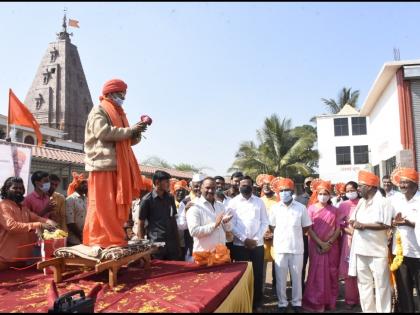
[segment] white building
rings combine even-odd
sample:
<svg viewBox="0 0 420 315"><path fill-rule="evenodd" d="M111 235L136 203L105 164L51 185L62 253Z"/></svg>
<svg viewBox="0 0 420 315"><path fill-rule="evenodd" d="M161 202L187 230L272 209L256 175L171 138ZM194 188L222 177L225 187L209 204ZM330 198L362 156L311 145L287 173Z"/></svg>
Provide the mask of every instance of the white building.
<svg viewBox="0 0 420 315"><path fill-rule="evenodd" d="M411 60L407 61L402 61L388 62L384 64L372 86L365 101L362 106L361 111L361 115L369 116L369 141L371 149L371 164L373 165L375 173L380 176L389 175L396 166L414 167L419 171L420 161L420 60Z"/></svg>
<svg viewBox="0 0 420 315"><path fill-rule="evenodd" d="M332 183L347 182L351 180L357 181L357 175L359 170L366 168L370 160L369 153L369 147L367 118L360 115L356 109L349 105L345 105L339 113L335 114L317 116L318 151L320 155L319 160L319 175L321 179L331 180Z"/></svg>
<svg viewBox="0 0 420 315"><path fill-rule="evenodd" d="M341 112L335 115L323 115L317 117L318 147L320 156L319 163L319 173L321 178L330 180L334 183L357 179L357 174L360 169L369 168L379 176L390 175L396 166L412 167L420 171L420 60L397 61L389 62L384 64L373 84L363 104L359 113L348 105Z"/></svg>

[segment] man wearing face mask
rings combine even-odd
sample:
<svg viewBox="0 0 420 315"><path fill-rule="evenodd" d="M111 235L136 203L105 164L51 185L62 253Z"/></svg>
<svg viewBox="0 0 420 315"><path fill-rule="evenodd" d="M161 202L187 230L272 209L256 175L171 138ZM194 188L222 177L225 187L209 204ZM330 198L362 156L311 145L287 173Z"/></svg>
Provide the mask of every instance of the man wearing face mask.
<svg viewBox="0 0 420 315"><path fill-rule="evenodd" d="M416 292L420 292L420 247L416 235L416 230L419 231L417 225L420 209L420 194L418 187L419 176L416 170L411 168L397 168L391 176L393 180L400 188L401 194L394 196L391 201L393 206L393 220L392 224L394 228L393 249L392 254L397 256L397 243L395 233L397 230L400 234L403 253L403 260L401 266L395 271L398 296L398 311L404 313L414 313L416 309L415 299L419 299L418 293L416 298L413 293L413 288L416 287Z"/></svg>
<svg viewBox="0 0 420 315"><path fill-rule="evenodd" d="M22 267L25 263L20 258L29 257L33 256L33 246L20 246L31 244L36 241L36 236L35 231L38 229L52 229L57 226L56 222L39 216L22 204L24 197L25 190L23 180L18 177L10 177L5 182L1 189L0 214L0 271L11 267Z"/></svg>
<svg viewBox="0 0 420 315"><path fill-rule="evenodd" d="M57 205L57 203L51 200L48 193L50 189L50 183L49 174L43 171L35 171L31 177L31 181L34 187L34 191L28 195L26 197L23 203L29 210L42 217L49 218L53 213Z"/></svg>
<svg viewBox="0 0 420 315"><path fill-rule="evenodd" d="M286 293L287 275L289 271L291 276L292 286L292 306L295 312L299 312L302 305L302 292L301 281L304 249L303 242L303 233L308 231L313 222L309 217L305 206L294 200L292 196L294 189L294 182L288 178L276 178L271 185L273 190L280 194L280 202L276 204L271 208L270 219L270 230L274 232L274 243L276 278L277 286L276 284L279 311L285 312L288 305Z"/></svg>
<svg viewBox="0 0 420 315"><path fill-rule="evenodd" d="M264 239L263 237L268 227L268 220L266 208L262 200L252 194L253 179L246 175L240 182L239 190L241 195L236 196L229 204L228 209L233 215L232 223L233 227L232 231L234 235L234 244L232 250L233 257L235 261L252 261L254 279L254 308L259 310L261 306L263 294L263 289Z"/></svg>
<svg viewBox="0 0 420 315"><path fill-rule="evenodd" d="M363 312L380 312L387 313L391 312L391 296L390 273L388 259L388 242L387 231L391 226L392 209L388 201L382 196L378 190L379 184L379 179L374 173L363 170L358 173L359 189L362 198L355 209L350 218L350 223L354 229L352 241L352 245L349 264L349 276L357 276L358 286L360 297L360 302Z"/></svg>
<svg viewBox="0 0 420 315"><path fill-rule="evenodd" d="M85 154L85 169L89 172L88 191L88 206L83 234L83 244L89 246L97 245L103 248L114 245L119 246L127 246L127 239L124 226L128 220L132 201L139 196L142 188L142 183L139 165L131 147L139 143L143 132L147 129L147 123L137 122L134 126L130 127L125 113L122 107L127 91L127 85L124 81L116 79L105 82L100 99L100 105L93 107L88 117L85 130L85 141L84 146Z"/></svg>

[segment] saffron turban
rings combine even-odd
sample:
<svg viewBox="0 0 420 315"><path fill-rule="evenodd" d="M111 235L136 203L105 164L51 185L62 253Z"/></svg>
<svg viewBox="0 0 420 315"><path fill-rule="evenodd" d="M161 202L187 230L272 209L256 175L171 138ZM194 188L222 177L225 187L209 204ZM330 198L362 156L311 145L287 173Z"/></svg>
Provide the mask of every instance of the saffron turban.
<svg viewBox="0 0 420 315"><path fill-rule="evenodd" d="M106 82L103 87L102 94L104 95L115 92L125 92L127 89L127 85L124 81L117 79L113 79Z"/></svg>
<svg viewBox="0 0 420 315"><path fill-rule="evenodd" d="M272 175L265 174L261 174L257 176L256 180L256 184L261 187L262 186L267 183L270 184L273 179L275 179L276 178Z"/></svg>
<svg viewBox="0 0 420 315"><path fill-rule="evenodd" d="M173 194L175 191L174 187L176 183L177 181L178 183L178 179L174 178L170 178L169 180L170 184L170 192Z"/></svg>
<svg viewBox="0 0 420 315"><path fill-rule="evenodd" d="M292 190L294 189L294 181L289 178L288 178L279 177L275 178L271 181L270 186L273 191L277 193L281 190L289 189Z"/></svg>
<svg viewBox="0 0 420 315"><path fill-rule="evenodd" d="M413 182L417 184L419 179L418 173L415 169L402 167L398 167L400 168L395 169L391 175L391 180L395 186L399 185L400 181L403 180L408 180Z"/></svg>
<svg viewBox="0 0 420 315"><path fill-rule="evenodd" d="M184 189L188 191L189 190L188 187L188 183L184 180L180 180L176 182L174 186L174 190L175 192L180 189Z"/></svg>
<svg viewBox="0 0 420 315"><path fill-rule="evenodd" d="M140 190L151 192L153 189L153 183L151 179L146 177L143 175L141 175L142 181L142 189Z"/></svg>
<svg viewBox="0 0 420 315"><path fill-rule="evenodd" d="M346 184L344 183L338 183L334 185L334 190L337 195L345 193L345 188Z"/></svg>
<svg viewBox="0 0 420 315"><path fill-rule="evenodd" d="M316 179L311 182L311 190L318 193L321 190L327 190L330 194L332 190L332 186L330 181L326 181L321 179Z"/></svg>
<svg viewBox="0 0 420 315"><path fill-rule="evenodd" d="M69 196L75 192L79 187L81 183L88 179L85 179L83 174L79 174L75 172L72 173L73 179L73 180L69 185L67 191L67 196Z"/></svg>
<svg viewBox="0 0 420 315"><path fill-rule="evenodd" d="M365 185L378 187L380 182L379 177L377 176L373 173L365 170L361 170L358 174L358 180L360 184L364 184Z"/></svg>

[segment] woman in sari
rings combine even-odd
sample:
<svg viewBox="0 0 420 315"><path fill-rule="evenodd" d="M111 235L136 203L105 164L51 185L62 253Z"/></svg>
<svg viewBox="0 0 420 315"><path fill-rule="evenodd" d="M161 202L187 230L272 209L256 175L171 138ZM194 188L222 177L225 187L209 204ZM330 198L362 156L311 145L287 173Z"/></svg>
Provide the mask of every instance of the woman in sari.
<svg viewBox="0 0 420 315"><path fill-rule="evenodd" d="M353 229L349 224L349 219L357 205L360 199L357 190L358 184L350 180L345 186L346 196L348 199L340 204L338 210L338 215L340 224L342 231L340 260L339 265L339 279L344 279L345 289L345 305L346 309L351 310L355 305L359 304L359 294L357 284L357 277L352 277L348 276L349 260Z"/></svg>
<svg viewBox="0 0 420 315"><path fill-rule="evenodd" d="M339 246L337 238L340 236L340 223L337 217L338 209L331 205L331 186L330 182L317 179L313 181L311 185L312 190L316 196L317 201L308 208L308 214L313 223L308 232L309 236L309 268L307 281L303 297L302 305L305 310L316 312L323 312L326 310L335 310L337 297L339 292L338 283Z"/></svg>

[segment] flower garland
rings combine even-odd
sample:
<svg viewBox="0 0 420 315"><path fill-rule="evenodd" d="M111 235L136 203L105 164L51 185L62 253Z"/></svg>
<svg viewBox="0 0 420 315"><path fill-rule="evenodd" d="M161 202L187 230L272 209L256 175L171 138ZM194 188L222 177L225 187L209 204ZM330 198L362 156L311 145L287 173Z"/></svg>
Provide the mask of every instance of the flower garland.
<svg viewBox="0 0 420 315"><path fill-rule="evenodd" d="M401 232L397 231L395 237L396 235L396 255L393 260L390 266L390 270L393 272L397 270L399 268L403 261L403 252L401 238L400 233Z"/></svg>

